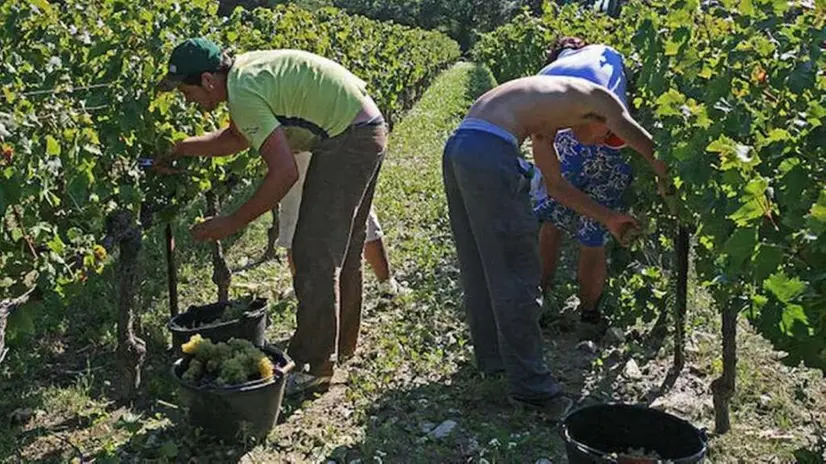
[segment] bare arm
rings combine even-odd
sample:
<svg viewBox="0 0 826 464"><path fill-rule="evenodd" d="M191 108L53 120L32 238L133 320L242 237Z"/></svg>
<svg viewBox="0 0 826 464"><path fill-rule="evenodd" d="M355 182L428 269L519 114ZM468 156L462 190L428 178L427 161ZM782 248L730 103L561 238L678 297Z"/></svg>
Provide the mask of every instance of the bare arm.
<svg viewBox="0 0 826 464"><path fill-rule="evenodd" d="M632 148L645 158L658 178L658 190L664 195L670 192L668 177L668 165L664 162L655 158L653 140L651 135L637 123L615 95L602 88L596 88L591 92L595 114L603 118L608 129L621 138Z"/></svg>
<svg viewBox="0 0 826 464"><path fill-rule="evenodd" d="M242 205L231 215L213 217L190 228L195 241L209 241L220 240L233 234L243 228L259 216L275 207L298 180L298 171L295 159L281 128L276 128L265 140L259 151L267 166L267 172L262 182L251 198Z"/></svg>
<svg viewBox="0 0 826 464"><path fill-rule="evenodd" d="M598 203L576 188L561 175L560 164L553 143L553 136L546 136L532 135L532 148L535 162L543 177L548 194L564 205L584 215L589 216L604 224L614 213L604 206Z"/></svg>
<svg viewBox="0 0 826 464"><path fill-rule="evenodd" d="M225 156L237 153L249 147L247 140L242 136L235 126L231 122L230 126L203 135L190 137L176 144L172 152L172 156Z"/></svg>
<svg viewBox="0 0 826 464"><path fill-rule="evenodd" d="M602 223L623 246L627 246L630 238L628 232L638 230L639 226L638 222L632 217L615 212L598 203L572 185L562 177L559 162L553 143L553 137L532 135L532 142L533 151L536 164L543 176L548 194L555 198L561 203L581 214L589 216Z"/></svg>
<svg viewBox="0 0 826 464"><path fill-rule="evenodd" d="M639 153L650 163L655 159L653 141L651 135L636 122L617 97L607 90L596 86L591 92L593 113L603 118L607 128L624 140L632 148Z"/></svg>
<svg viewBox="0 0 826 464"><path fill-rule="evenodd" d="M246 225L261 215L274 209L297 181L299 177L298 169L294 155L287 141L282 128L277 128L265 140L259 151L267 166L267 172L262 182L252 196L232 214L232 219L238 223Z"/></svg>

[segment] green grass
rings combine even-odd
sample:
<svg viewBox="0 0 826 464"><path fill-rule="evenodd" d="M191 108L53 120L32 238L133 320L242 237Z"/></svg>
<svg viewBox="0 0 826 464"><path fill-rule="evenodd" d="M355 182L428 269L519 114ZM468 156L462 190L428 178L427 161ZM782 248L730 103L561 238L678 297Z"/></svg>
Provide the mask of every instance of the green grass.
<svg viewBox="0 0 826 464"><path fill-rule="evenodd" d="M187 462L193 457L204 462L298 462L474 462L534 462L543 457L559 463L565 454L557 430L533 415L513 411L506 402L504 381L479 378L472 364L472 353L461 308L458 275L441 178L441 154L444 143L474 98L493 85L491 74L483 67L461 62L442 74L394 129L377 191L376 203L396 277L412 290L393 304L379 302L372 274L366 269L365 314L357 355L337 371L331 391L309 402L285 401L282 421L264 444L245 449L239 445L221 445L199 435L180 415L176 385L169 375L169 335L165 327L168 316L162 229L151 233L145 240L141 261L139 302L142 330L149 351L140 400L127 407L113 402L117 273L111 268L62 300L50 299L36 314L36 334L16 339L13 351L0 370L0 462L68 462L81 456L101 462ZM780 366L769 346L743 325L740 336L739 392L734 399L734 431L712 441L713 462L790 462L793 450L812 445L813 423L825 418L826 390L820 373ZM640 354L646 350L629 342L615 349L622 354L635 353L646 378L628 381L611 368L612 347L600 347L601 367L577 350L573 335L548 327L547 352L553 370L572 393L611 399L633 402L660 382L670 362L667 348L646 361ZM689 366L674 388L659 400L662 406L710 429L713 424L708 386L716 372L720 350L718 319L701 292L692 291ZM284 261L271 261L234 275L232 291L238 295L251 291L280 303L272 307L268 340L284 345L294 328L295 299L281 297L292 284ZM209 246L192 244L185 229L202 206L197 204L177 225L181 309L215 300ZM226 256L234 269L263 254L270 219L264 216L226 244ZM447 420L457 422L454 431L442 440L430 437L425 431ZM233 209L252 192L248 186L229 199L225 209Z"/></svg>

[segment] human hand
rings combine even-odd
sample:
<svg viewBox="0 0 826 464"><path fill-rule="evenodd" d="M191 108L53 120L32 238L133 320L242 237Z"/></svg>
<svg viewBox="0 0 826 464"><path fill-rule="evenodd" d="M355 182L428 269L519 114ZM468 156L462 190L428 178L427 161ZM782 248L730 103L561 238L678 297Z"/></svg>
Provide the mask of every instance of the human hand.
<svg viewBox="0 0 826 464"><path fill-rule="evenodd" d="M177 151L177 144L170 151L164 154L156 156L154 159L150 159L151 164L150 165L149 170L153 172L166 175L178 174L185 171L183 169L175 168L172 165L180 156Z"/></svg>
<svg viewBox="0 0 826 464"><path fill-rule="evenodd" d="M191 227L190 232L196 242L215 241L226 238L240 230L244 225L240 223L231 216L216 216L208 218L204 221Z"/></svg>
<svg viewBox="0 0 826 464"><path fill-rule="evenodd" d="M638 220L631 216L618 213L614 213L607 221L605 226L623 247L628 247L633 240L642 233L641 226Z"/></svg>

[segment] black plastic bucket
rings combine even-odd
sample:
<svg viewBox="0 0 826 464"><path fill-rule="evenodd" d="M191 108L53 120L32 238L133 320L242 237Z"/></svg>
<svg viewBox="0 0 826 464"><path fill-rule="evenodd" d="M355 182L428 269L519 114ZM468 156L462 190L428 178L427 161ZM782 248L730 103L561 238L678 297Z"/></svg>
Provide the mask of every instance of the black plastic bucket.
<svg viewBox="0 0 826 464"><path fill-rule="evenodd" d="M618 404L601 404L582 408L569 413L562 422L561 435L565 442L568 459L571 464L615 463L620 464L645 464L659 462L651 458L626 456L630 448L643 449L650 453L655 452L661 460L681 464L697 463L703 460L707 452L707 437L704 431L698 429L688 422L671 414L647 407Z"/></svg>
<svg viewBox="0 0 826 464"><path fill-rule="evenodd" d="M190 424L213 436L228 442L239 441L250 436L260 440L266 437L277 421L284 395L287 375L295 366L294 362L284 353L270 344L261 348L270 358L275 366L274 376L269 379L253 381L238 385L223 387L199 387L184 381L181 377L184 371L184 359L180 358L173 364L172 373L180 386L179 390L182 404L187 409Z"/></svg>
<svg viewBox="0 0 826 464"><path fill-rule="evenodd" d="M212 323L221 316L230 302L221 302L203 306L191 306L184 312L171 319L166 326L172 332L174 353L177 357L182 356L181 345L189 340L192 335L199 334L204 338L208 338L215 343L226 341L232 338L236 338L248 340L256 346L260 347L264 345L264 335L267 324L266 316L267 300L261 298L253 300L250 304L250 310L244 313L241 318L230 321Z"/></svg>

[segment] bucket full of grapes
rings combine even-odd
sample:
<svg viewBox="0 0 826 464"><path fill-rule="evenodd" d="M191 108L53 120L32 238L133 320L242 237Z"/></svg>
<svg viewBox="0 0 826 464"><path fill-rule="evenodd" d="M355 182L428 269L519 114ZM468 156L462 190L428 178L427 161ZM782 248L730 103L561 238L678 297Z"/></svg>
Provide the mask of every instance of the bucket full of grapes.
<svg viewBox="0 0 826 464"><path fill-rule="evenodd" d="M571 412L563 419L560 432L565 443L568 460L572 464L648 464L663 463L686 464L702 462L707 452L707 437L705 431L698 429L688 422L678 417L659 410L641 406L618 404L601 404L581 408Z"/></svg>
<svg viewBox="0 0 826 464"><path fill-rule="evenodd" d="M171 333L176 356L181 356L180 347L189 340L192 336L197 334L216 343L234 338L239 338L248 340L258 347L263 346L267 322L266 318L267 300L262 298L253 298L248 296L240 299L200 306L191 306L184 312L170 319L167 326Z"/></svg>
<svg viewBox="0 0 826 464"><path fill-rule="evenodd" d="M187 412L190 424L201 429L208 434L228 442L247 442L251 439L258 442L265 438L277 422L284 394L287 375L295 366L294 362L284 353L272 345L257 347L247 340L237 339L215 343L196 334L182 346L183 357L173 363L172 374L178 382L181 404Z"/></svg>

